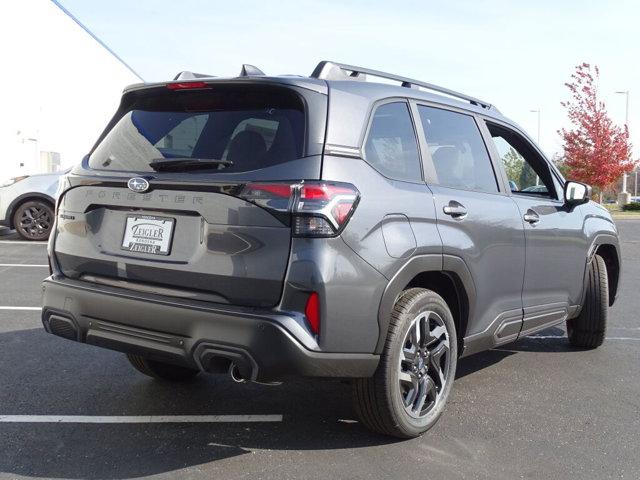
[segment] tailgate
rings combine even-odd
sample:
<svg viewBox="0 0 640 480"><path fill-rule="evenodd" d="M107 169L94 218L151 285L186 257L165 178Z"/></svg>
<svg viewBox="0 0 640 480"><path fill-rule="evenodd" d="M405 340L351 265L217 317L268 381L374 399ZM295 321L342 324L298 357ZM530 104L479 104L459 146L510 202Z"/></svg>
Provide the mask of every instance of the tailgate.
<svg viewBox="0 0 640 480"><path fill-rule="evenodd" d="M58 216L58 230L55 242L55 255L62 271L67 277L170 295L247 306L273 306L279 302L290 250L290 229L267 211L240 198L221 193L157 189L140 195L122 187L81 186L70 190L64 195Z"/></svg>

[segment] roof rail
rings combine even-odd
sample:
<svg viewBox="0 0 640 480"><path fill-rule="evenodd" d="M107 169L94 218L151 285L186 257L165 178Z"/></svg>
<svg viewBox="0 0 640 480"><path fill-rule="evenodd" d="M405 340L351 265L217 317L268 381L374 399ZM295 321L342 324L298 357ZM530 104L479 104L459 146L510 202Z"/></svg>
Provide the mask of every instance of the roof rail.
<svg viewBox="0 0 640 480"><path fill-rule="evenodd" d="M321 61L316 67L311 75L311 78L335 80L343 80L347 79L358 80L362 80L361 74L400 82L402 87L411 88L423 88L459 99L467 101L474 105L487 109L491 109L491 104L471 96L466 95L443 87L413 79L371 69L328 61Z"/></svg>
<svg viewBox="0 0 640 480"><path fill-rule="evenodd" d="M213 75L198 73L196 73L188 71L181 71L174 77L173 81L180 80L193 80L199 78L209 78L214 77Z"/></svg>

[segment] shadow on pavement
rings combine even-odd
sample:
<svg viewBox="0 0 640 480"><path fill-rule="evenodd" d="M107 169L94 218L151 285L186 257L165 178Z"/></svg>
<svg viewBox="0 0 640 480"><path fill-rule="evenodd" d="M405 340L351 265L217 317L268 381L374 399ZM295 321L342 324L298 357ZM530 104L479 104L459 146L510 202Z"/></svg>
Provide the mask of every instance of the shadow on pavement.
<svg viewBox="0 0 640 480"><path fill-rule="evenodd" d="M389 439L372 435L357 425L317 424L312 421L297 420L276 424L236 424L232 425L214 424L116 425L79 425L59 424L26 425L16 424L3 426L2 452L0 456L0 471L13 475L48 478L122 479L140 477L164 473L248 454L256 450L316 450L356 448L392 443Z"/></svg>
<svg viewBox="0 0 640 480"><path fill-rule="evenodd" d="M134 371L122 354L71 342L51 336L39 329L0 333L0 350L5 368L0 371L0 415L197 415L284 414L283 422L271 423L149 424L69 424L3 423L0 429L0 471L13 476L56 478L120 479L164 473L264 450L322 450L349 449L394 443L394 439L372 434L359 424L352 422L351 391L347 382L298 380L280 386L244 385L235 384L225 377L204 375L189 384L168 384L149 379Z"/></svg>
<svg viewBox="0 0 640 480"><path fill-rule="evenodd" d="M0 415L199 415L284 414L282 423L142 424L61 424L3 423L0 432L0 472L31 477L57 478L120 479L165 473L265 450L340 450L392 444L397 440L370 433L353 420L350 384L338 381L295 380L280 386L244 385L235 384L226 377L204 375L189 384L166 384L149 379L134 371L122 354L60 339L47 334L41 329L0 332L0 350L5 368L0 371ZM520 351L564 351L570 348L566 340L525 338L518 343L459 360L457 378L461 378L495 364ZM561 329L550 329L544 335L561 335Z"/></svg>
<svg viewBox="0 0 640 480"><path fill-rule="evenodd" d="M556 327L552 327L534 335L540 336L525 337L513 343L506 344L488 351L482 352L460 359L458 363L456 377L458 379L498 363L506 358L519 352L567 352L575 349L569 344L563 329Z"/></svg>

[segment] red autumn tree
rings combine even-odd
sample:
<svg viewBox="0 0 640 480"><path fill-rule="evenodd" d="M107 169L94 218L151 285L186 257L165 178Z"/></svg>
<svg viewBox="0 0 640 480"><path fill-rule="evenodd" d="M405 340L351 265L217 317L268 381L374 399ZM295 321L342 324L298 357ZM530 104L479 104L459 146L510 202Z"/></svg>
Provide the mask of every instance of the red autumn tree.
<svg viewBox="0 0 640 480"><path fill-rule="evenodd" d="M577 66L569 82L565 84L572 94L570 100L560 103L567 109L568 117L572 125L571 130L563 129L559 131L563 141L565 163L571 179L586 183L597 188L600 193L619 178L633 169L635 163L630 159L631 147L627 125L622 128L614 124L608 115L604 103L598 99L597 82L600 73L597 67L584 63Z"/></svg>

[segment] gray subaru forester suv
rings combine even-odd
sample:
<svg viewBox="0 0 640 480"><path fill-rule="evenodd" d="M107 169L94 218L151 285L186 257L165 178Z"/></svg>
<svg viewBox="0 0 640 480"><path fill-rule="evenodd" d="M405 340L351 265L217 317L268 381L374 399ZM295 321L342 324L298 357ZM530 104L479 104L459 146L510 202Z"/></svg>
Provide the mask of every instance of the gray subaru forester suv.
<svg viewBox="0 0 640 480"><path fill-rule="evenodd" d="M270 76L247 64L237 78L218 78L184 71L171 82L134 85L125 90L120 107L86 158L63 179L56 211L56 227L49 244L51 276L45 280L42 319L46 331L65 338L126 353L136 370L161 380L184 381L202 372L230 374L235 381L273 382L288 376L352 378L355 408L363 424L379 433L412 438L432 427L441 414L455 378L457 360L566 321L570 345L594 349L604 341L608 307L615 301L620 277L620 253L616 228L608 212L590 200L590 187L565 180L521 129L484 101L434 85L373 70L321 61L310 77Z"/></svg>

